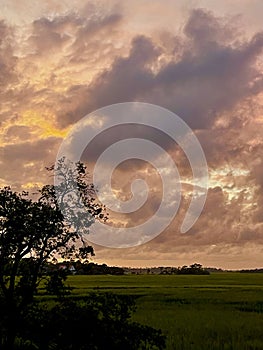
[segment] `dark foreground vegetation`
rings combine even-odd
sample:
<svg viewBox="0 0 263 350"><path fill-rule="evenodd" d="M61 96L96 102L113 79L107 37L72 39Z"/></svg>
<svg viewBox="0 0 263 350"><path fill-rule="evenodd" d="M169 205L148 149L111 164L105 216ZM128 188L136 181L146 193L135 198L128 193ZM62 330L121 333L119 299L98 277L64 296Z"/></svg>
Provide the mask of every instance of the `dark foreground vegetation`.
<svg viewBox="0 0 263 350"><path fill-rule="evenodd" d="M70 297L71 288L65 286L66 275L64 269L47 272L46 265L60 257L68 262L77 260L82 264L86 264L90 256L94 255L93 248L84 242L83 235L95 219L104 221L108 219L104 207L96 202L96 195L93 185L87 181L85 167L82 163L72 164L63 159L58 164L57 168L52 167L48 170L56 173L61 180L56 186L46 185L39 192L39 197L33 201L28 192L17 193L6 187L0 190L0 348L6 350L20 349L49 350L84 350L125 349L129 350L146 349L165 349L165 338L159 331L131 320L131 315L135 308L134 298L130 296L118 296L111 294L97 295L93 293L76 299ZM43 286L42 294L50 295L48 302L38 299L39 286ZM83 205L86 210L82 211Z"/></svg>
<svg viewBox="0 0 263 350"><path fill-rule="evenodd" d="M75 300L69 297L46 302L40 301L29 304L27 308L21 311L13 310L13 314L4 302L1 306L0 334L1 340L1 349L35 349L44 350L51 349L64 350L77 349L81 350L88 349L114 349L119 350L126 349L130 350L141 349L165 349L165 337L158 330L131 320L131 315L135 308L134 298L127 296L118 296L111 293L105 294L90 294ZM14 337L13 344L10 344L10 332L14 332Z"/></svg>

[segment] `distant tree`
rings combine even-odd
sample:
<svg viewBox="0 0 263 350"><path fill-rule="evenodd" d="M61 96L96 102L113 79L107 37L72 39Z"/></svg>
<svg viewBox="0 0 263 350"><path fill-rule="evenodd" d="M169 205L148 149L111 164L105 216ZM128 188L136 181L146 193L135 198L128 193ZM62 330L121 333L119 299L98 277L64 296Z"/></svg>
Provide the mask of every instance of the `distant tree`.
<svg viewBox="0 0 263 350"><path fill-rule="evenodd" d="M182 275L182 274L197 275L208 275L210 274L209 271L202 267L202 265L198 263L195 263L189 266L189 267L185 265L180 268L180 267L178 268L176 273Z"/></svg>
<svg viewBox="0 0 263 350"><path fill-rule="evenodd" d="M124 269L119 267L115 267L105 265L107 264L101 264L90 263L86 264L82 264L81 266L78 266L77 274L92 275L103 275L107 274L112 275L123 275L124 273Z"/></svg>

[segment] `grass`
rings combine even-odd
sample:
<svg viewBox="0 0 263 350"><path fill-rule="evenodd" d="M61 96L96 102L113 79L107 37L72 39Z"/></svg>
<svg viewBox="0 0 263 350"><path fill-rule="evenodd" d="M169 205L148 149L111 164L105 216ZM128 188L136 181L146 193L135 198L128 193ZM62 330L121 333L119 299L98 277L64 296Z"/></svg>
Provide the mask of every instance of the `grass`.
<svg viewBox="0 0 263 350"><path fill-rule="evenodd" d="M73 288L74 297L85 295L92 291L106 292L107 291L119 294L137 295L137 310L132 318L138 322L162 329L167 338L167 349L180 350L196 349L205 350L219 349L250 350L263 349L263 274L215 273L207 276L146 275L104 276L70 276L68 282Z"/></svg>

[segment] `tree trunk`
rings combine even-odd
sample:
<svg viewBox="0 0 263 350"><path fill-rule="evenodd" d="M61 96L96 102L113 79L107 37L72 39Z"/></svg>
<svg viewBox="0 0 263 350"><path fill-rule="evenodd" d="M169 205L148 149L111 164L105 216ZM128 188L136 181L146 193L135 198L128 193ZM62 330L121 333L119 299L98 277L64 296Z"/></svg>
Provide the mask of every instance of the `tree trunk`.
<svg viewBox="0 0 263 350"><path fill-rule="evenodd" d="M6 323L7 332L6 333L6 340L4 345L4 349L7 350L13 350L15 345L15 339L17 335L18 330L19 318L19 314L18 316L16 305L15 307L14 303L10 303L12 304L8 305L8 313Z"/></svg>

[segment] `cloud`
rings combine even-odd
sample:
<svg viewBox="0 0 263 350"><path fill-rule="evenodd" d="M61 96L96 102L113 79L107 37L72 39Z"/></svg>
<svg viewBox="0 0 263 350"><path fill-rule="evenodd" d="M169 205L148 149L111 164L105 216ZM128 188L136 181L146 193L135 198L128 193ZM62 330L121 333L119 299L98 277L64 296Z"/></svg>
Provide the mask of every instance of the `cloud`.
<svg viewBox="0 0 263 350"><path fill-rule="evenodd" d="M32 32L27 41L29 47L31 51L31 56L39 58L43 56L55 61L55 57L60 61L59 66L64 65L70 66L81 63L87 63L92 60L97 48L102 48L105 36L111 31L113 32L115 27L120 23L122 18L121 14L99 9L94 6L89 6L89 10L81 14L78 12L70 12L64 15L53 16L49 17L42 17L36 20L32 24Z"/></svg>
<svg viewBox="0 0 263 350"><path fill-rule="evenodd" d="M115 103L129 101L139 101L155 103L165 107L173 111L183 118L194 129L206 128L212 125L219 114L234 107L241 100L252 96L258 93L262 87L262 75L255 65L263 47L263 33L258 33L248 41L234 41L237 30L223 20L204 10L199 9L192 12L184 28L184 38L179 59L175 56L161 65L157 71L152 68L157 67L159 59L166 53L152 39L142 36L135 37L131 43L131 47L128 57L117 57L111 67L95 77L91 84L72 87L68 90L65 102L71 99L71 104L65 112L63 117L59 115L59 121L62 125L75 122L86 114L103 106Z"/></svg>
<svg viewBox="0 0 263 350"><path fill-rule="evenodd" d="M60 141L60 140L54 137L44 139L40 140L34 142L28 141L17 144L11 144L1 148L2 160L8 162L8 161L12 162L35 161L45 159L50 152L54 145Z"/></svg>
<svg viewBox="0 0 263 350"><path fill-rule="evenodd" d="M0 86L0 91L2 92L8 84L15 81L16 75L15 69L17 60L15 56L14 56L12 44L13 42L13 33L11 28L2 20L0 20L0 69L1 73Z"/></svg>
<svg viewBox="0 0 263 350"><path fill-rule="evenodd" d="M54 157L53 152L59 147L60 139L54 137L50 137L45 139L34 141L29 140L3 146L0 147L0 158L1 160L0 165L1 181L6 185L11 185L18 190L26 183L41 183L43 184L52 182L52 178L45 172L45 167L54 164Z"/></svg>
<svg viewBox="0 0 263 350"><path fill-rule="evenodd" d="M88 113L102 107L110 104L132 100L136 100L138 94L138 90L143 91L147 90L152 85L152 74L147 66L153 59L158 57L158 51L150 40L142 36L140 36L133 39L132 46L128 57L118 57L113 63L110 69L95 77L94 81L89 86L85 85L73 86L67 91L67 95L64 100L64 106L70 100L70 105L64 109L62 118L62 112L57 119L63 125L72 124Z"/></svg>
<svg viewBox="0 0 263 350"><path fill-rule="evenodd" d="M263 197L262 192L262 111L261 104L263 83L261 54L263 45L263 33L253 35L229 17L221 17L204 9L194 9L185 17L178 11L177 16L183 24L179 29L171 22L164 25L165 30L150 31L154 24L140 24L130 10L119 6L105 7L89 3L84 9L80 4L75 10L60 10L59 6L52 12L53 2L51 2L49 15L36 16L29 27L13 29L6 22L0 21L0 68L1 136L0 161L1 183L28 184L50 181L42 172L44 166L53 164L60 141L68 128L88 113L109 104L128 101L139 101L153 103L170 109L181 117L193 128L203 147L209 165L211 182L206 205L201 216L189 234L181 235L179 229L188 207L192 192L191 178L192 174L187 159L179 147L163 134L150 128L131 127L127 129L120 126L96 138L83 156L92 167L97 158L109 145L130 136L146 138L164 147L176 161L183 183L182 204L175 221L155 240L139 248L128 250L122 253L122 258L139 259L188 259L192 262L191 256L219 260L228 253L238 260L238 250L251 253L253 243L262 244ZM144 178L152 190L147 203L142 209L132 214L113 217L121 226L133 226L150 217L158 208L161 194L158 178L149 165L142 162L127 161L116 170L113 180L114 187L119 196L127 199L130 195L130 183L136 176ZM153 8L145 18L160 17L160 25L168 19L166 6L156 5L162 12L163 20ZM115 259L121 252L101 250L101 254ZM144 18L145 3L140 5L140 18ZM174 3L170 2L169 9L173 8Z"/></svg>
<svg viewBox="0 0 263 350"><path fill-rule="evenodd" d="M41 18L33 22L33 29L32 34L29 39L30 45L31 43L31 48L35 49L35 54L41 54L50 55L54 54L54 51L62 50L64 45L70 40L70 36L67 34L67 26L70 26L70 22L68 17L58 17L53 20L46 18Z"/></svg>
<svg viewBox="0 0 263 350"><path fill-rule="evenodd" d="M179 53L175 49L174 57L166 56L165 47L158 45L153 38L138 36L133 39L128 55L117 57L109 68L94 78L90 84L75 85L69 88L65 97L63 115L58 115L58 122L63 126L76 122L82 117L100 107L114 103L128 101L137 101L150 102L164 106L175 112L197 130L197 134L205 150L209 164L218 174L215 178L218 184L210 189L206 206L202 215L188 236L178 235L178 225L184 216L187 209L187 200L183 205L176 222L151 244L163 244L163 251L173 249L171 242L180 247L186 244L201 246L209 244L219 244L223 242L231 244L238 244L253 239L261 242L259 220L260 213L249 207L251 200L248 187L253 188L254 177L261 178L260 175L252 174L248 184L247 175L241 175L244 168L248 171L256 156L247 153L249 149L249 143L254 136L250 135L253 131L258 135L259 129L254 124L249 133L243 125L248 125L251 111L251 101L260 92L262 75L257 63L263 48L263 33L258 33L248 40L236 35L240 31L224 19L216 17L208 11L198 9L192 12L184 27ZM92 146L93 151L85 155L91 162L96 160L95 154L99 154L112 143L127 136L128 131L119 128L103 135ZM176 153L176 145L171 146L165 136L156 135L150 130L143 130L145 137L156 141L159 137L160 143L167 146L169 151ZM125 218L129 225L151 215L156 209L156 201L151 197L153 205L140 213L136 213L138 217ZM134 164L125 163L122 167L120 176L125 177L134 170ZM188 166L180 153L179 170L189 177ZM140 130L129 129L129 133L140 135ZM140 170L146 169L147 166L140 164ZM230 166L229 173L224 172ZM173 38L175 44L178 38Z"/></svg>
<svg viewBox="0 0 263 350"><path fill-rule="evenodd" d="M31 136L31 129L29 126L17 125L11 125L4 136L4 141L9 143L11 138L11 142L14 143L29 140Z"/></svg>

